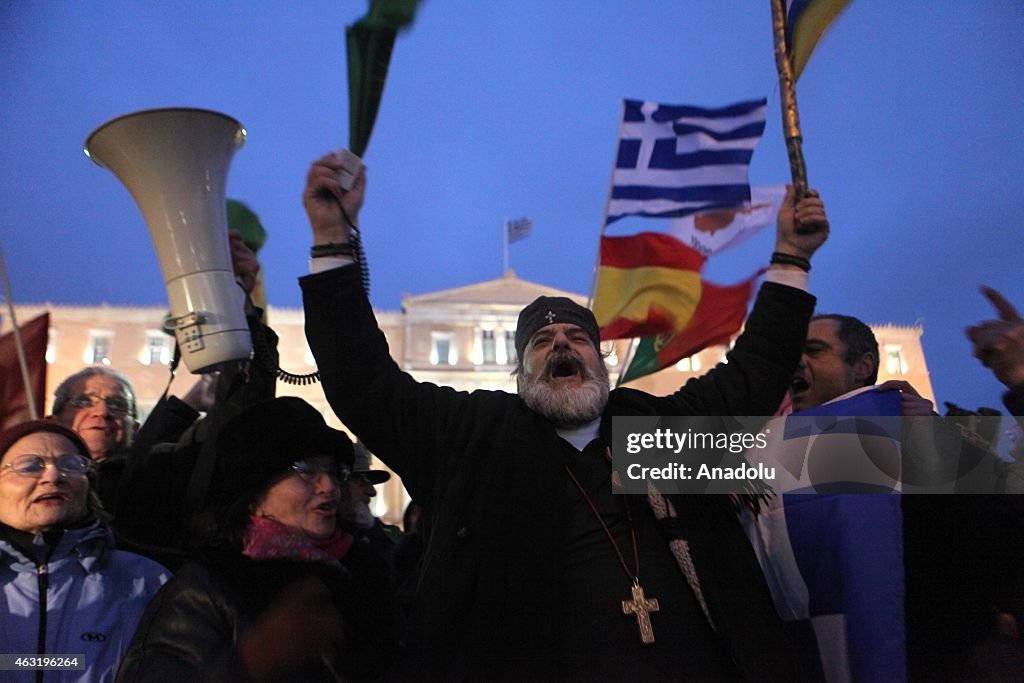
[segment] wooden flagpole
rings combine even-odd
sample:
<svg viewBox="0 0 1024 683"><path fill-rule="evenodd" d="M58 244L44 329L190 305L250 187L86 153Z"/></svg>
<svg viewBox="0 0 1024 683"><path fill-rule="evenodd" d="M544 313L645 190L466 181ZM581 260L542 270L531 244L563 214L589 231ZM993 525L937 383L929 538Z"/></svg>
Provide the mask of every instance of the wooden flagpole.
<svg viewBox="0 0 1024 683"><path fill-rule="evenodd" d="M771 0L772 10L775 60L778 73L783 127L791 170L792 180L798 201L806 194L808 187L806 167L802 151L802 134L800 126L792 65L786 48L784 0Z"/></svg>
<svg viewBox="0 0 1024 683"><path fill-rule="evenodd" d="M509 219L505 217L502 228L503 230L503 269L502 274L503 276L507 275L510 267L509 264Z"/></svg>

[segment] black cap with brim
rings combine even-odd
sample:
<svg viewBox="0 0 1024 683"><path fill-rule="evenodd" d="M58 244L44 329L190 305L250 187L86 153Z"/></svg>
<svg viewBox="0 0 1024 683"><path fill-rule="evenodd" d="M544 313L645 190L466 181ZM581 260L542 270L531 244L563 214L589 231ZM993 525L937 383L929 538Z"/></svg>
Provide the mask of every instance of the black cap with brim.
<svg viewBox="0 0 1024 683"><path fill-rule="evenodd" d="M388 471L370 469L369 465L370 459L370 452L361 441L357 441L354 447L354 463L352 469L352 474L358 474L366 478L368 482L374 485L381 484L391 479L391 475Z"/></svg>

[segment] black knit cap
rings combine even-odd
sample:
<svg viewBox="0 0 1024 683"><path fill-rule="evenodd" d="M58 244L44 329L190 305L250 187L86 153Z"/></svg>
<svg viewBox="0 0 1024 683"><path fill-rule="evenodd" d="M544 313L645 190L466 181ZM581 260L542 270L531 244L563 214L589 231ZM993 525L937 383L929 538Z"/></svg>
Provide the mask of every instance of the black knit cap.
<svg viewBox="0 0 1024 683"><path fill-rule="evenodd" d="M293 463L311 457L335 457L340 464L351 468L354 460L353 445L346 433L330 428L319 411L303 400L296 397L280 397L251 406L227 423L216 441L216 465L208 499L211 504L230 504L247 495L264 491L278 478L291 472Z"/></svg>
<svg viewBox="0 0 1024 683"><path fill-rule="evenodd" d="M592 311L566 297L557 297L541 296L528 305L520 312L516 329L515 342L517 357L522 359L526 347L536 332L547 325L563 323L574 324L587 332L596 349L600 350L600 334L598 325Z"/></svg>

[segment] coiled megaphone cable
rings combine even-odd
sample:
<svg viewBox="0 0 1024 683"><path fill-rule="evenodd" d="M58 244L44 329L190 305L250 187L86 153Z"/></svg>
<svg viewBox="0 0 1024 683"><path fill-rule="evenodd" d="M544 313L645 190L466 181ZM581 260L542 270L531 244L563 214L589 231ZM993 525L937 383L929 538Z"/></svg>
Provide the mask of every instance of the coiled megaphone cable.
<svg viewBox="0 0 1024 683"><path fill-rule="evenodd" d="M253 335L254 349L254 357L262 356L267 368L276 375L279 380L287 384L298 386L307 386L319 382L320 374L318 370L305 374L297 374L286 371L278 366L274 367L271 354L263 335ZM338 201L339 208L350 229L350 242L353 248L353 264L360 269L361 279L364 292L369 298L370 285L369 272L367 265L359 229L350 218L342 203Z"/></svg>

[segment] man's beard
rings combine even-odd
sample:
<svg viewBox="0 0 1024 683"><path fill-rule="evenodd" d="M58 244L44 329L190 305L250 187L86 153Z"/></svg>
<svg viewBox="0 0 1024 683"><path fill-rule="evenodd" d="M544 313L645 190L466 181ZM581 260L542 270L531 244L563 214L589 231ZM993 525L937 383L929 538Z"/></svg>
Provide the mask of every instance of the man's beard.
<svg viewBox="0 0 1024 683"><path fill-rule="evenodd" d="M375 519L368 505L361 500L350 499L341 503L338 515L342 528L350 532L354 532L359 530L372 528L375 524Z"/></svg>
<svg viewBox="0 0 1024 683"><path fill-rule="evenodd" d="M535 380L523 373L518 374L518 394L529 408L545 417L561 428L575 428L589 423L598 418L606 406L609 394L609 380L607 368L602 361L597 364L596 371L589 368L570 351L549 355L542 371ZM580 386L554 386L548 381L556 364L568 361L576 363L584 383Z"/></svg>

